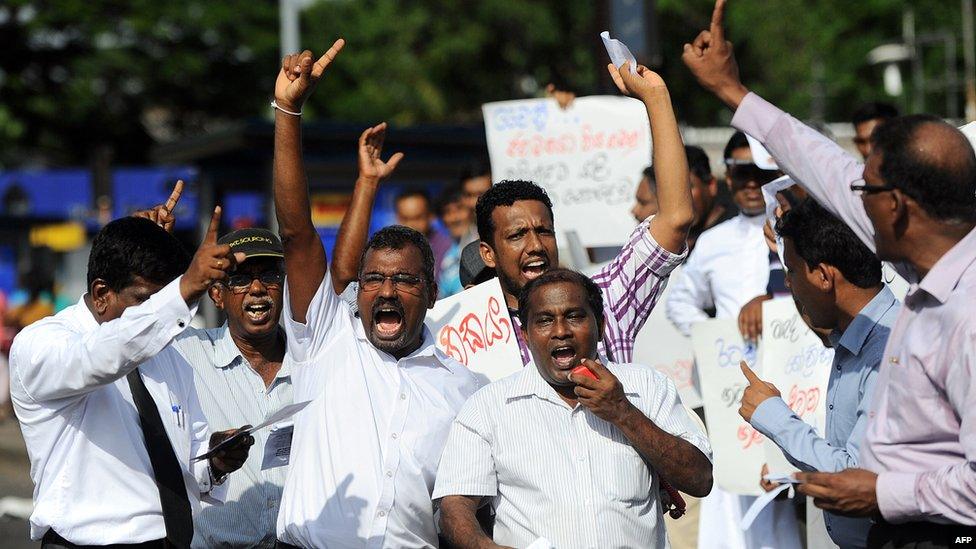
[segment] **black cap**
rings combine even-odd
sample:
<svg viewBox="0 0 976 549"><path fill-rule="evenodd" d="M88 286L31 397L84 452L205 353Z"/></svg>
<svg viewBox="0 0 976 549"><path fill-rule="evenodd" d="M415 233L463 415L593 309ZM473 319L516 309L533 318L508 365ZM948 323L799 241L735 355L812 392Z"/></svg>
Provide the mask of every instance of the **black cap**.
<svg viewBox="0 0 976 549"><path fill-rule="evenodd" d="M486 266L482 259L480 252L480 241L474 241L465 246L461 253L459 269L459 276L462 287L467 287L472 284L476 285L495 277L495 271Z"/></svg>
<svg viewBox="0 0 976 549"><path fill-rule="evenodd" d="M263 257L284 258L283 247L279 237L268 229L258 228L246 228L230 232L218 239L217 243L230 245L232 253L241 252L245 254L245 260L256 257Z"/></svg>

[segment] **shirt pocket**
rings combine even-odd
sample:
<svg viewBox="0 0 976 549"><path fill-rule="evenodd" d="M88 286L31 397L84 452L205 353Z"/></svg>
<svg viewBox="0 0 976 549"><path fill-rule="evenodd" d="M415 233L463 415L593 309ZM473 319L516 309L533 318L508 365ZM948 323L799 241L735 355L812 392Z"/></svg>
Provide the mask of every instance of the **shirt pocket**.
<svg viewBox="0 0 976 549"><path fill-rule="evenodd" d="M640 506L648 502L652 492L652 478L650 469L634 448L628 445L613 445L607 449L599 463L595 464L597 471L596 477L606 493L607 498L611 501L623 503L629 506Z"/></svg>

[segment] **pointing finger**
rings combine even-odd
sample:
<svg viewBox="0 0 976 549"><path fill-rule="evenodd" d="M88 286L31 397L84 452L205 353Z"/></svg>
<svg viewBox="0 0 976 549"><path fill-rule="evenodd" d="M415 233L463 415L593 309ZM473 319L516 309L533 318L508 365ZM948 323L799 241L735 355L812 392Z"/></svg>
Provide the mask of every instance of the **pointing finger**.
<svg viewBox="0 0 976 549"><path fill-rule="evenodd" d="M753 371L747 364L744 360L740 362L740 369L751 385L756 384L762 383L762 381Z"/></svg>
<svg viewBox="0 0 976 549"><path fill-rule="evenodd" d="M312 69L312 76L318 78L343 48L345 44L345 40L339 37L334 43L318 60L314 65Z"/></svg>
<svg viewBox="0 0 976 549"><path fill-rule="evenodd" d="M214 210L209 227L204 240L204 244L216 244L217 238L217 232L219 227L222 211L220 206L216 206Z"/></svg>
<svg viewBox="0 0 976 549"><path fill-rule="evenodd" d="M725 6L726 0L717 0L713 12L710 26L710 30L714 39L719 43L724 43L724 34L723 23Z"/></svg>
<svg viewBox="0 0 976 549"><path fill-rule="evenodd" d="M184 184L183 180L178 180L171 194L166 202L164 207L167 212L172 212L175 208L182 194L184 188Z"/></svg>

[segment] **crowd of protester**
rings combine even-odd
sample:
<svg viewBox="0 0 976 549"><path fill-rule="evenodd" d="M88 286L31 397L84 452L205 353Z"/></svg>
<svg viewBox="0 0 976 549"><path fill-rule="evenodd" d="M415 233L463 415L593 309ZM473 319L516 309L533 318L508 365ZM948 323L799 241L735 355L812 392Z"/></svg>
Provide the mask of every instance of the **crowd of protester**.
<svg viewBox="0 0 976 549"><path fill-rule="evenodd" d="M561 267L552 200L532 181L492 181L487 162L474 163L437 197L409 188L395 198L396 224L368 234L377 191L405 156L384 154L385 123L365 129L358 142L358 179L331 258L312 224L302 147L302 108L346 44L340 39L318 59L308 51L284 57L275 83L273 191L278 230L241 229L219 236L220 207L192 257L172 236L173 211L183 189L179 183L166 204L107 224L91 243L86 292L75 305L23 328L10 349L10 395L26 441L35 488L29 535L46 547L668 547L800 547L800 522L792 500L777 500L744 532L738 523L755 498L728 493L713 482L711 447L699 414L683 405L673 380L647 365L633 364L635 338L657 305L683 334L705 318L734 318L746 340L761 337L763 301L789 294L804 320L834 352L827 389L826 429L822 434L795 415L774 386L741 363L746 386L738 412L798 467L796 488L822 510L830 538L840 547L945 547L971 538L976 527L976 230L976 155L963 133L932 115L901 116L883 104L870 104L853 115L859 158L744 87L723 26L724 0L717 1L710 27L685 46L683 60L700 85L734 110L722 181L713 175L706 152L683 143L665 81L647 67L607 66L616 87L644 104L653 140L653 163L643 174L632 211L637 225L617 255L592 277ZM423 320L436 301L497 276L525 367L492 384L441 351ZM190 323L204 295L227 316L219 328L195 329ZM889 262L911 286L902 304L882 280L882 261ZM776 221L770 225L762 187L787 175L792 182L777 193ZM251 431L269 415L297 402L309 404L290 421ZM747 135L767 149L775 164L759 158ZM755 479L766 491L776 482Z"/></svg>

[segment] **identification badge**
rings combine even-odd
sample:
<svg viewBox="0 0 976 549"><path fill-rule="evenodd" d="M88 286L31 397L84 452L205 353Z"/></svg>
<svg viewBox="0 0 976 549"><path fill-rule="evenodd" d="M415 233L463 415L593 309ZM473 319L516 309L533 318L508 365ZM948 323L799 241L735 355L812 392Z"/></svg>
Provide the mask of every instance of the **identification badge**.
<svg viewBox="0 0 976 549"><path fill-rule="evenodd" d="M269 434L265 445L262 465L261 469L266 470L287 465L289 462L293 433L293 425L285 425L274 429Z"/></svg>

